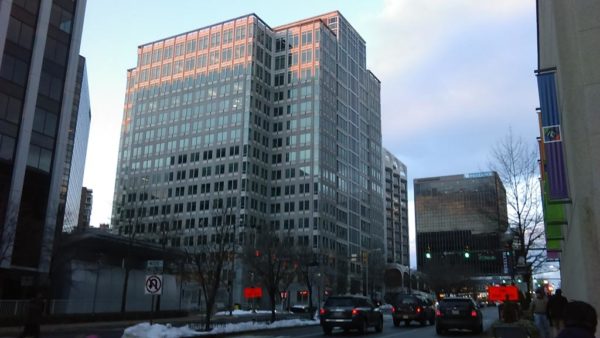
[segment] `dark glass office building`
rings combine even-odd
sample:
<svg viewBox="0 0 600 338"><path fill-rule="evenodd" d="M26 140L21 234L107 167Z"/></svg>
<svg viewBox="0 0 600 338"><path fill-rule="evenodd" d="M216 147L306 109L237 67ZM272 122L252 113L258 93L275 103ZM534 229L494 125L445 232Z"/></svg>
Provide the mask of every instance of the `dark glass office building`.
<svg viewBox="0 0 600 338"><path fill-rule="evenodd" d="M78 83L80 66L79 49L86 1L53 0L49 1L21 0L3 0L0 4L0 218L1 243L0 252L0 283L1 297L13 297L24 296L20 291L21 285L41 282L50 270L55 235L62 230L68 182L73 159L68 147L72 116L78 114L73 111L79 104Z"/></svg>
<svg viewBox="0 0 600 338"><path fill-rule="evenodd" d="M461 271L471 275L505 275L509 273L509 262L503 241L508 225L505 189L498 175L493 172L414 179L415 207L415 220L417 239L417 261L418 269L426 272L440 266L453 266L455 271Z"/></svg>

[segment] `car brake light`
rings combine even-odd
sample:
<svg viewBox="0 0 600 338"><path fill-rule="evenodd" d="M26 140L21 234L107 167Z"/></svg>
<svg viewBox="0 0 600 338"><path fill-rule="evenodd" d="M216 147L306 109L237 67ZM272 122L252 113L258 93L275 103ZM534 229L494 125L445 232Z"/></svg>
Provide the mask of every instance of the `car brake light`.
<svg viewBox="0 0 600 338"><path fill-rule="evenodd" d="M354 308L353 310L352 308L352 315L358 315L360 311L358 309Z"/></svg>
<svg viewBox="0 0 600 338"><path fill-rule="evenodd" d="M442 317L442 313L438 308L436 311L436 316L438 317Z"/></svg>
<svg viewBox="0 0 600 338"><path fill-rule="evenodd" d="M417 307L416 310L417 313L420 313L422 309L420 308L422 307Z"/></svg>
<svg viewBox="0 0 600 338"><path fill-rule="evenodd" d="M319 315L323 315L326 314L327 310L323 308L321 308L319 312L321 314Z"/></svg>
<svg viewBox="0 0 600 338"><path fill-rule="evenodd" d="M394 313L396 312L396 308L392 306L391 310L393 314Z"/></svg>
<svg viewBox="0 0 600 338"><path fill-rule="evenodd" d="M471 316L473 317L477 317L477 312L474 310L471 311Z"/></svg>

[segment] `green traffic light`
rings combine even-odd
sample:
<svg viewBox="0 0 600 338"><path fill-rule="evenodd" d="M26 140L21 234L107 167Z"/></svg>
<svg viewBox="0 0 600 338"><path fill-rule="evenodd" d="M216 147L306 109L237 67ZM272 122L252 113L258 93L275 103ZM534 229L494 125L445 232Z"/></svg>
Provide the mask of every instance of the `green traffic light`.
<svg viewBox="0 0 600 338"><path fill-rule="evenodd" d="M465 252L464 255L465 258L470 258L470 253L469 252Z"/></svg>
<svg viewBox="0 0 600 338"><path fill-rule="evenodd" d="M431 259L431 253L427 252L425 256L426 256L427 259Z"/></svg>

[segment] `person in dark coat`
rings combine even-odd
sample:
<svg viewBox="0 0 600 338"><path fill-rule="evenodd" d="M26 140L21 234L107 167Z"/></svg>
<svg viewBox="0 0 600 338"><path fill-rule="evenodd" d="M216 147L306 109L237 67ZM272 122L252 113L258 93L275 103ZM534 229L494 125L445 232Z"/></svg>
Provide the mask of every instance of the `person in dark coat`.
<svg viewBox="0 0 600 338"><path fill-rule="evenodd" d="M594 338L597 324L597 313L593 306L587 303L580 301L572 301L565 306L564 317L563 315L565 327L556 338Z"/></svg>
<svg viewBox="0 0 600 338"><path fill-rule="evenodd" d="M36 296L29 301L27 315L25 321L24 329L19 338L32 336L36 338L40 338L40 326L43 312L44 308L44 304L43 299L41 294L37 294Z"/></svg>
<svg viewBox="0 0 600 338"><path fill-rule="evenodd" d="M548 315L550 319L553 331L553 335L556 336L564 326L564 318L563 318L566 305L567 305L568 301L562 294L562 289L557 289L554 295L549 298L548 305Z"/></svg>

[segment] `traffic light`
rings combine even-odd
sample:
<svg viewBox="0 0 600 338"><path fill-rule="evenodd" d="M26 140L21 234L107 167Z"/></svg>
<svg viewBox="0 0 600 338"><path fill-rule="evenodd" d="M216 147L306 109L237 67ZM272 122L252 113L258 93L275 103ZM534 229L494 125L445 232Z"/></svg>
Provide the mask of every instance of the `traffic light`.
<svg viewBox="0 0 600 338"><path fill-rule="evenodd" d="M465 249L464 253L464 257L465 259L469 259L470 258L470 254L468 246Z"/></svg>
<svg viewBox="0 0 600 338"><path fill-rule="evenodd" d="M427 259L431 259L431 257L432 257L430 252L426 252L425 256Z"/></svg>

